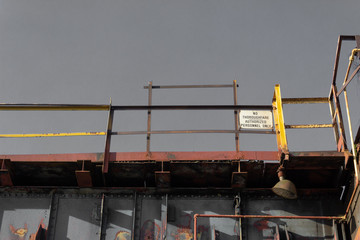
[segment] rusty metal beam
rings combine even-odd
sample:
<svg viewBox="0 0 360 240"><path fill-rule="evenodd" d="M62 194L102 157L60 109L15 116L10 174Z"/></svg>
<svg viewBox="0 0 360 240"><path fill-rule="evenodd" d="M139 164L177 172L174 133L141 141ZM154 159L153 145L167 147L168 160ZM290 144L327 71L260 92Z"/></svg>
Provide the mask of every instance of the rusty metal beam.
<svg viewBox="0 0 360 240"><path fill-rule="evenodd" d="M342 115L341 107L339 99L337 95L337 89L336 85L332 85L332 87L331 87L335 108L335 110L339 125L340 126L339 131L340 135L338 144L342 138L343 143L342 144L344 149L342 150L347 150L347 146L346 141L345 130Z"/></svg>
<svg viewBox="0 0 360 240"><path fill-rule="evenodd" d="M146 146L146 150L148 154L150 154L150 150L151 134L150 135L151 127L151 110L148 110L147 115L147 131ZM152 83L150 80L148 90L148 106L150 107L152 104Z"/></svg>
<svg viewBox="0 0 360 240"><path fill-rule="evenodd" d="M337 92L337 96L341 96L339 95L345 90L348 85L359 71L360 69L360 64L353 72L349 78L342 86L340 90Z"/></svg>
<svg viewBox="0 0 360 240"><path fill-rule="evenodd" d="M356 36L354 35L341 35L338 37L338 41L336 53L334 66L333 71L333 75L332 84L335 85L336 85L336 81L338 68L340 56L341 49L342 45L342 41L354 41L356 40Z"/></svg>
<svg viewBox="0 0 360 240"><path fill-rule="evenodd" d="M0 159L0 186L13 186L12 171L11 167L11 163L10 159Z"/></svg>
<svg viewBox="0 0 360 240"><path fill-rule="evenodd" d="M259 130L236 130L238 131L232 130L153 130L149 132L145 131L128 131L116 132L112 132L112 135L134 135L149 134L147 133L154 134L178 134L199 133L234 133L255 134L276 134L276 132L275 131Z"/></svg>
<svg viewBox="0 0 360 240"><path fill-rule="evenodd" d="M123 106L119 105L115 106L105 105L90 105L68 104L14 104L2 103L0 106L0 111L109 111L109 108L116 111L131 110L234 110L238 109L261 110L272 110L272 105L154 105L150 106L146 105L125 105Z"/></svg>
<svg viewBox="0 0 360 240"><path fill-rule="evenodd" d="M110 162L119 161L160 161L189 161L212 160L216 161L227 160L237 160L242 159L251 160L278 161L278 151L238 151L240 152L232 151L211 151L209 152L153 152L149 158L146 152L111 152L109 160ZM80 159L86 159L96 163L102 163L103 159L103 153L73 153L69 154L39 154L17 155L0 155L0 159L11 159L12 162L76 162Z"/></svg>
<svg viewBox="0 0 360 240"><path fill-rule="evenodd" d="M237 106L231 105L153 105L151 106L112 106L112 109L117 111L118 110L172 110L237 110L241 109L246 110L246 109L251 110L272 110L272 106L270 105L235 105Z"/></svg>
<svg viewBox="0 0 360 240"><path fill-rule="evenodd" d="M110 155L110 149L112 128L113 122L114 110L110 107L110 109L108 115L108 122L107 127L106 138L104 154L103 166L102 171L103 173L107 173L108 171ZM110 105L111 107L111 99L110 101Z"/></svg>
<svg viewBox="0 0 360 240"><path fill-rule="evenodd" d="M236 106L238 101L237 92L237 87L236 80L234 80L233 83L233 90L234 106ZM239 127L239 123L238 112L237 110L234 110L234 117L235 131L237 131ZM235 145L236 151L238 151L240 150L239 139L239 133L235 132Z"/></svg>

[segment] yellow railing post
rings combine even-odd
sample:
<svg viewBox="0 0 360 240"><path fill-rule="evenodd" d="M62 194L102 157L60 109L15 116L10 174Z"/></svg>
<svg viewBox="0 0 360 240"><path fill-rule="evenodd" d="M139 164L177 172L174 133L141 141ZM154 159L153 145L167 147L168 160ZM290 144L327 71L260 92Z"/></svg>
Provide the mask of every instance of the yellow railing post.
<svg viewBox="0 0 360 240"><path fill-rule="evenodd" d="M280 85L276 83L275 88L274 95L272 104L273 106L273 112L275 125L275 129L277 138L277 142L279 153L287 153L288 151L287 140L286 136L284 118L283 114L282 101L280 89Z"/></svg>

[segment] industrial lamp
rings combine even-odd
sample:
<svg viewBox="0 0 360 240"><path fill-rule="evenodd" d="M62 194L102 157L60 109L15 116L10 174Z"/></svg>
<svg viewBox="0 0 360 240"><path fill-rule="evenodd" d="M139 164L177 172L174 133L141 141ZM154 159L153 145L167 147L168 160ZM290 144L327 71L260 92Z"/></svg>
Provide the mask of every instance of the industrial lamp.
<svg viewBox="0 0 360 240"><path fill-rule="evenodd" d="M272 191L277 195L282 197L286 199L296 199L297 197L297 192L294 183L289 180L285 179L285 168L282 166L280 166L277 171L278 172L278 176L280 181L272 188Z"/></svg>

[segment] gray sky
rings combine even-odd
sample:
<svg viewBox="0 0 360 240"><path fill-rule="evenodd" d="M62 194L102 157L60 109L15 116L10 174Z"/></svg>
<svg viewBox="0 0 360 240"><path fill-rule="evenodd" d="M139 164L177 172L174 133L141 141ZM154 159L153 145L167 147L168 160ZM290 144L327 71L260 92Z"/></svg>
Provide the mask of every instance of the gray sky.
<svg viewBox="0 0 360 240"><path fill-rule="evenodd" d="M328 97L338 35L348 35L360 34L359 13L360 2L356 0L348 1L319 0L315 1L281 0L180 0L123 0L0 0L0 61L1 103L57 103L108 104L111 96L114 105L147 105L147 91L142 88L151 80L154 85L193 84L231 84L235 78L238 82L239 104L271 104L275 84L280 82L283 97ZM20 133L105 131L107 122L107 112L1 112L0 133ZM32 153L91 152L104 151L104 137L65 137L60 139L0 139L0 153ZM204 112L178 111L174 112L153 112L153 130L178 129L233 129L233 111ZM152 137L152 151L175 150L199 151L204 150L234 150L234 135L223 135L198 134L194 135L157 135ZM232 89L198 90L154 90L153 104L232 104ZM292 130L288 137L290 150L310 150L333 149L334 143L332 130L318 130L314 135L312 131ZM318 106L292 106L284 110L286 123L330 123L328 105ZM146 112L121 113L116 112L113 131L146 130ZM276 140L274 135L240 136L241 150L275 150ZM111 151L145 151L145 135L113 138Z"/></svg>

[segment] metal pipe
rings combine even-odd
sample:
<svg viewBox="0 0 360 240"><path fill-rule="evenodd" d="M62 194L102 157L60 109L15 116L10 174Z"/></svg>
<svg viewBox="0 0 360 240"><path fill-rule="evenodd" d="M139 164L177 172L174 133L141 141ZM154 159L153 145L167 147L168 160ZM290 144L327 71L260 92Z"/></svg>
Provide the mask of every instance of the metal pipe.
<svg viewBox="0 0 360 240"><path fill-rule="evenodd" d="M238 99L237 96L237 87L236 80L233 80L233 90L234 104L236 107ZM234 117L235 131L237 131L239 127L238 111L236 109L234 112ZM239 133L235 132L235 139L236 151L238 151L240 150L239 141Z"/></svg>
<svg viewBox="0 0 360 240"><path fill-rule="evenodd" d="M66 111L108 111L110 107L109 105L95 105L67 104L9 104L3 103L1 104L0 105L0 110L13 111Z"/></svg>
<svg viewBox="0 0 360 240"><path fill-rule="evenodd" d="M275 134L275 131L250 130L236 130L238 131L232 130L157 130L155 131L133 131L115 132L111 132L111 135L130 135L153 134L174 134L203 133L229 133L258 134ZM102 136L106 135L106 132L76 132L72 133L47 133L25 134L0 134L0 138L26 138L47 137L56 137L79 136Z"/></svg>
<svg viewBox="0 0 360 240"><path fill-rule="evenodd" d="M224 218L254 218L273 219L312 219L317 220L315 219L328 220L341 220L345 219L343 217L327 216L280 216L260 215L223 215L203 214L195 214L194 217L194 236L193 240L197 240L197 218L204 217Z"/></svg>
<svg viewBox="0 0 360 240"><path fill-rule="evenodd" d="M169 85L155 86L151 86L151 88L154 89L163 89L186 88L230 88L234 86L229 84L228 84L225 84L221 85ZM148 89L150 86L144 86L144 89ZM237 87L239 86L237 85L236 85Z"/></svg>
<svg viewBox="0 0 360 240"><path fill-rule="evenodd" d="M31 134L0 134L0 138L24 138L43 137L58 137L77 136L102 136L106 135L106 132L76 132L72 133L49 133Z"/></svg>
<svg viewBox="0 0 360 240"><path fill-rule="evenodd" d="M272 110L272 105L154 105L150 106L146 105L119 105L115 106L107 105L89 105L67 104L12 104L2 103L0 106L0 111L109 111L109 107L113 110L119 111L130 110L241 110L239 109L248 110Z"/></svg>
<svg viewBox="0 0 360 240"><path fill-rule="evenodd" d="M351 121L350 114L348 99L347 95L346 86L343 91L344 92L344 96L346 107L350 135L352 147L352 151L354 156L354 165L355 175L356 185L355 190L356 190L358 183L359 178L358 177L358 166L356 160L356 156L357 156L356 152L356 148L354 142L352 127ZM360 52L360 49L354 48L356 49L353 49L350 57L349 58L349 62L343 85L344 84L346 84L347 80L354 57L356 53Z"/></svg>
<svg viewBox="0 0 360 240"><path fill-rule="evenodd" d="M238 131L230 130L154 130L149 132L150 134L177 134L182 133L180 134L197 133L230 133L235 134L233 133L253 134L273 134L277 133L275 131L251 130L236 130ZM122 132L112 132L112 135L134 135L147 134L148 132L146 131L124 131Z"/></svg>
<svg viewBox="0 0 360 240"><path fill-rule="evenodd" d="M150 106L112 106L112 109L117 111L120 110L120 111L125 110L236 110L234 109L241 110L272 110L272 106L270 105L217 105L154 105ZM2 110L1 107L0 105L0 110Z"/></svg>
<svg viewBox="0 0 360 240"><path fill-rule="evenodd" d="M329 98L325 97L319 97L315 98L282 98L282 103L285 104L303 104L320 103L327 103L329 102Z"/></svg>
<svg viewBox="0 0 360 240"><path fill-rule="evenodd" d="M108 173L109 162L110 156L110 150L112 131L113 119L114 115L114 111L111 107L112 101L111 103L111 98L110 101L110 106L108 114L108 119L105 144L104 154L104 158L102 170L102 173ZM104 184L106 180L105 176L103 176L103 177L104 179Z"/></svg>
<svg viewBox="0 0 360 240"><path fill-rule="evenodd" d="M347 86L352 80L359 71L360 69L360 64L353 72L349 79L345 82L347 83L344 83L340 90L337 92L337 96L339 96Z"/></svg>
<svg viewBox="0 0 360 240"><path fill-rule="evenodd" d="M151 110L148 110L147 115L147 131L146 146L146 150L147 154L150 154L150 141L151 133L150 135L151 127ZM152 83L150 80L148 90L148 106L151 106L152 104Z"/></svg>
<svg viewBox="0 0 360 240"><path fill-rule="evenodd" d="M300 129L309 128L332 128L333 126L333 124L304 124L302 125L285 125L285 128L290 129L298 129L302 128Z"/></svg>

